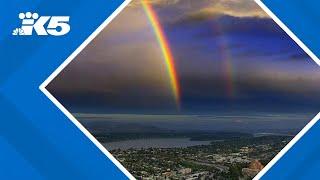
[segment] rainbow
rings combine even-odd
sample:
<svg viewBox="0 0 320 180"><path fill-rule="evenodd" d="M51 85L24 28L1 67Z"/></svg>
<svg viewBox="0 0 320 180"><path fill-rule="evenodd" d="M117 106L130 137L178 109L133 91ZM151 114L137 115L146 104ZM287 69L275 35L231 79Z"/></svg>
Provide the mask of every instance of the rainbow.
<svg viewBox="0 0 320 180"><path fill-rule="evenodd" d="M228 48L224 39L223 38L220 42L221 44L219 48L220 49L222 60L225 62L223 62L225 82L227 96L232 99L235 95L234 77L234 69L230 55L229 51L228 53Z"/></svg>
<svg viewBox="0 0 320 180"><path fill-rule="evenodd" d="M235 97L236 93L235 82L234 75L234 71L235 69L232 63L232 59L231 54L228 49L229 49L227 45L228 44L227 39L226 40L223 36L219 36L222 37L218 40L220 41L218 46L220 54L221 60L223 61L222 64L223 75L225 83L226 95L231 99ZM223 28L217 23L215 24L214 25L214 31L217 33L222 34L223 32Z"/></svg>
<svg viewBox="0 0 320 180"><path fill-rule="evenodd" d="M152 6L152 5L144 0L141 0L143 8L147 16L152 27L163 55L165 62L168 74L170 79L170 83L174 98L175 98L175 102L178 109L180 108L180 98L181 94L180 91L180 87L175 66L174 59L164 32L162 27L161 26L159 19Z"/></svg>

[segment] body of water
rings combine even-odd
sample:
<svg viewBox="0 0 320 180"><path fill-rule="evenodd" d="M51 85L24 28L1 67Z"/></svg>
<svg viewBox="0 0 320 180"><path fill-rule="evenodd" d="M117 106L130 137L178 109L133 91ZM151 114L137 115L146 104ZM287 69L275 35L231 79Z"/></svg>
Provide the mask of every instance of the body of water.
<svg viewBox="0 0 320 180"><path fill-rule="evenodd" d="M211 141L191 141L190 138L151 138L149 139L141 139L129 140L114 142L107 143L103 143L107 150L111 150L118 149L126 150L131 148L135 149L139 149L144 148L144 149L151 148L183 148L192 146L203 145L209 145Z"/></svg>

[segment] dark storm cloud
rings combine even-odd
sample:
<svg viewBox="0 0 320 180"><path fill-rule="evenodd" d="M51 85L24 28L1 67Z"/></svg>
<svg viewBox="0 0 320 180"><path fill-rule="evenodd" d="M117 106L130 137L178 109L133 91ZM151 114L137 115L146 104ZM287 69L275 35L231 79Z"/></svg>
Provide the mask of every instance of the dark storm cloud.
<svg viewBox="0 0 320 180"><path fill-rule="evenodd" d="M229 0L194 0L174 1L154 0L155 10L159 16L173 53L181 86L182 98L182 111L189 112L208 112L220 110L253 109L264 111L272 110L301 111L315 110L319 106L320 98L317 92L320 88L320 74L317 66L287 35L250 0L243 1ZM138 2L123 11L50 85L49 90L67 107L115 112L166 112L175 111L175 105L164 60L152 29L145 14ZM227 88L232 85L233 96L228 95Z"/></svg>

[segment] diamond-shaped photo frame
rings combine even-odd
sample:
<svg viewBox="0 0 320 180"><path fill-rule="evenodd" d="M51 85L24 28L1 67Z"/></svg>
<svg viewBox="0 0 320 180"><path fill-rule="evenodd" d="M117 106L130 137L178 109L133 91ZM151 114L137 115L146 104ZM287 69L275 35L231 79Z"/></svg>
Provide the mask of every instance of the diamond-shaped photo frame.
<svg viewBox="0 0 320 180"><path fill-rule="evenodd" d="M73 53L65 62L65 63L58 68L40 87L40 88L59 108L79 127L98 147L101 150L124 172L129 178L133 178L129 172L125 170L121 164L107 151L105 149L90 133L85 127L78 122L74 116L69 113L59 102L50 92L46 90L46 86L79 54L81 50L82 50L97 36L99 32L101 32L104 28L121 10L120 10L112 15L114 16L110 18L102 25ZM318 119L317 115L307 126L300 131L297 136L295 136L285 148L260 172L256 178L260 177L294 144ZM282 24L280 20L275 17L260 1L257 1L261 8L266 11L268 15L272 17L273 20L295 41L311 58L317 62L317 58L311 52L311 51L306 48L301 41L299 41L297 37ZM163 54L171 54L165 51L166 47L161 47ZM161 37L161 32L156 32L161 30L155 30L154 33ZM177 94L178 91L173 86L173 94ZM150 9L148 15L152 20L152 13ZM172 84L175 84L177 80L173 80L176 78L171 78ZM170 70L170 64L167 68ZM124 9L124 6L121 8L119 9ZM145 7L147 9L151 7ZM166 44L163 41L162 44ZM173 74L175 73L170 73ZM170 59L169 62L170 63Z"/></svg>

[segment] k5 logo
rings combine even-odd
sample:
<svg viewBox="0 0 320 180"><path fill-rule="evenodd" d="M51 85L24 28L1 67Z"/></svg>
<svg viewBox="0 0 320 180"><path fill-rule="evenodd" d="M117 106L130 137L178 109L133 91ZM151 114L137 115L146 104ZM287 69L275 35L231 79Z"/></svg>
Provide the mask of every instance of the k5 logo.
<svg viewBox="0 0 320 180"><path fill-rule="evenodd" d="M33 34L33 30L38 35L44 36L45 35L61 36L67 34L70 30L70 25L68 24L70 16L40 16L36 13L26 12L28 13L20 13L18 18L22 20L22 24L21 28L18 28L14 29L12 35L29 36ZM46 28L44 26L47 24Z"/></svg>

